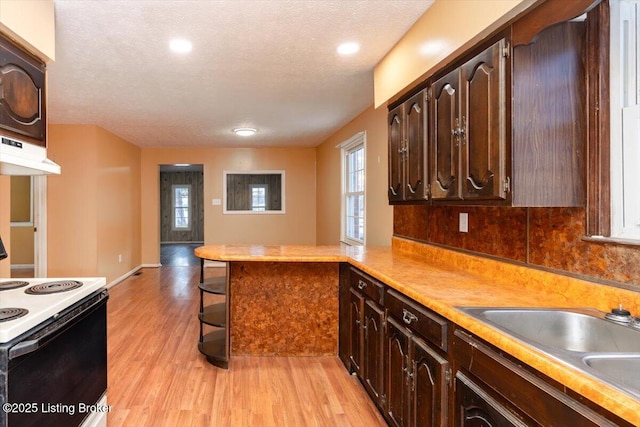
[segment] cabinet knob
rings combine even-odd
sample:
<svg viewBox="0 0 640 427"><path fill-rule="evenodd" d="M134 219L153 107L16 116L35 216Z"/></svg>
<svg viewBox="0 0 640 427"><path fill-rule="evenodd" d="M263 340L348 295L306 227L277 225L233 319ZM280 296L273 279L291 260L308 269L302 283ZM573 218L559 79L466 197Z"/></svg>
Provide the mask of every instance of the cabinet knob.
<svg viewBox="0 0 640 427"><path fill-rule="evenodd" d="M363 290L365 287L366 289L367 283L361 280L359 280L358 285L357 284L358 288L358 289Z"/></svg>

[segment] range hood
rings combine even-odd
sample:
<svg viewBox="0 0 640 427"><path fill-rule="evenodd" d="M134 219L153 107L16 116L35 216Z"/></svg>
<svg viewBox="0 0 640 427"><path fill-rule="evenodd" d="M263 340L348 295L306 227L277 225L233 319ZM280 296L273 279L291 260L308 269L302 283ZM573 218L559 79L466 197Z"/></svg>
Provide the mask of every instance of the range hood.
<svg viewBox="0 0 640 427"><path fill-rule="evenodd" d="M33 144L2 136L0 146L0 175L33 175L60 174L61 170L60 166L47 158L46 148Z"/></svg>

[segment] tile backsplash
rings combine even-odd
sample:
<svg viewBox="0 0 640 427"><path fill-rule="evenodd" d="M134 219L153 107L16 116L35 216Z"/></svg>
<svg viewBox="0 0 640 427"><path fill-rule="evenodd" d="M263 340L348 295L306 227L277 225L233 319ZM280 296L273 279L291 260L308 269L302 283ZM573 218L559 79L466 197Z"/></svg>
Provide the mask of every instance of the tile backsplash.
<svg viewBox="0 0 640 427"><path fill-rule="evenodd" d="M453 206L395 205L394 210L394 235L420 241L524 263L534 267L538 266L580 275L595 279L617 282L640 292L640 247L588 241L583 240L585 227L585 208L523 208L480 206ZM459 213L468 213L469 232L465 233L459 231Z"/></svg>

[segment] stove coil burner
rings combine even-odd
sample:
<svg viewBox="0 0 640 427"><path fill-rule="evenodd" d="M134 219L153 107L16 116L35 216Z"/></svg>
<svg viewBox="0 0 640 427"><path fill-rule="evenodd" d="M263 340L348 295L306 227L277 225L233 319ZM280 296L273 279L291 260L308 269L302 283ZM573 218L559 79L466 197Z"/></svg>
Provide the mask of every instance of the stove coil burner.
<svg viewBox="0 0 640 427"><path fill-rule="evenodd" d="M82 283L78 281L68 280L62 281L55 281L43 283L29 287L25 291L26 294L37 295L50 294L64 292L72 290L81 287Z"/></svg>
<svg viewBox="0 0 640 427"><path fill-rule="evenodd" d="M28 310L23 308L17 308L12 307L8 308L0 308L0 322L10 321L24 316L28 314Z"/></svg>
<svg viewBox="0 0 640 427"><path fill-rule="evenodd" d="M0 282L0 291L3 290L9 290L27 286L29 283L25 281L3 281L5 282Z"/></svg>

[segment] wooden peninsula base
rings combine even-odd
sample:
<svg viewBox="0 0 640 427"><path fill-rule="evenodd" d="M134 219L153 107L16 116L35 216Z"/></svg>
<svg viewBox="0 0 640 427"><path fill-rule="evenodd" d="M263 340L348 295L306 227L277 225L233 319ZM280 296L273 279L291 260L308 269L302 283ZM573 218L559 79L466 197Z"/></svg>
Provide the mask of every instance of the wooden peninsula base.
<svg viewBox="0 0 640 427"><path fill-rule="evenodd" d="M339 262L229 262L230 333L231 355L272 356L313 356L328 355L335 356L338 352L338 310Z"/></svg>

